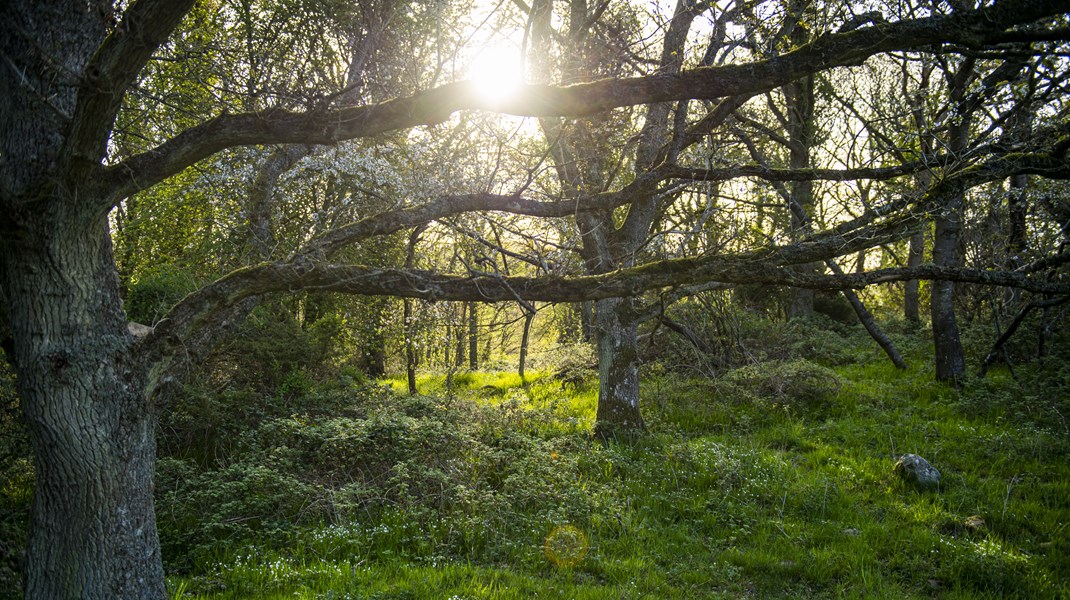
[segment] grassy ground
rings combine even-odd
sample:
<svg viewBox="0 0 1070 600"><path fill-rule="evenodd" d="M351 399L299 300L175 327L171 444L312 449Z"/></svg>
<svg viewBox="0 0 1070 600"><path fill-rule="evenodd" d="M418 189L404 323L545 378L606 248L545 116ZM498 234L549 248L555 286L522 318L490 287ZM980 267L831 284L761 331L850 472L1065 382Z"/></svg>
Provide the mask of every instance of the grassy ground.
<svg viewBox="0 0 1070 600"><path fill-rule="evenodd" d="M593 385L571 387L541 373L524 384L513 375L470 373L444 378L423 378L420 387L432 395L418 400L380 400L382 411L399 410L410 418L361 435L376 442L364 449L410 447L378 471L362 463L356 500L290 528L276 526L261 538L221 538L190 560L171 561L182 574L169 579L174 596L204 598L694 598L698 597L873 598L1069 598L1070 590L1070 432L1067 427L1070 387L1055 365L1019 370L1020 384L1000 372L960 393L932 383L924 366L901 373L878 361L828 368L800 360L749 367L712 381L653 374L644 384L643 401L651 432L640 439L603 445L587 437L596 400ZM894 455L920 453L944 473L938 490L918 490L900 481L892 472ZM429 431L441 441L424 447L411 440ZM368 408L353 422L386 419ZM402 380L386 382L400 391Z"/></svg>

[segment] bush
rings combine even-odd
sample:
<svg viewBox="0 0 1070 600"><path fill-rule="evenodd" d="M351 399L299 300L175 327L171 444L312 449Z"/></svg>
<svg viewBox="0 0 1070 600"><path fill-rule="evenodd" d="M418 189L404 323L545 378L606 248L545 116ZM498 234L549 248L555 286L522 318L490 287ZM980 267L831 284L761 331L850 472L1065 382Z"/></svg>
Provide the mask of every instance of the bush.
<svg viewBox="0 0 1070 600"><path fill-rule="evenodd" d="M756 395L760 398L775 405L802 411L822 410L831 406L836 395L843 386L843 380L832 370L805 360L777 361L744 367L728 373L725 377L727 381Z"/></svg>
<svg viewBox="0 0 1070 600"><path fill-rule="evenodd" d="M511 541L545 529L547 523L582 522L600 500L575 482L576 458L584 453L570 448L573 444L593 444L585 437L562 435L543 440L523 431L517 420L541 422L543 409L525 408L510 403L500 406L482 406L465 402L444 403L429 397L396 397L380 388L352 388L347 407L331 416L297 413L265 419L236 437L219 463L162 457L157 478L157 501L161 538L170 568L184 570L211 559L218 547L249 542L278 547L287 543L284 531L296 525L346 524L359 521L390 519L394 511L403 511L407 527L430 530L446 522L439 544L462 556L473 550L505 560L537 560L533 545L517 546ZM391 553L406 542L394 540Z"/></svg>

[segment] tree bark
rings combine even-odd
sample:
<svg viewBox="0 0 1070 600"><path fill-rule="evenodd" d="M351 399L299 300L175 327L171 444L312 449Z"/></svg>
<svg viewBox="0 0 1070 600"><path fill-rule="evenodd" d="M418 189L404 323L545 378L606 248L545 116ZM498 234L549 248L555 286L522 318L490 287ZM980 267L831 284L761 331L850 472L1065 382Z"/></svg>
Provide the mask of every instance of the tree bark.
<svg viewBox="0 0 1070 600"><path fill-rule="evenodd" d="M916 325L920 323L920 280L914 279L905 282L904 291L904 318L909 322ZM910 237L907 264L908 268L918 267L922 264L924 249L924 232L918 232Z"/></svg>
<svg viewBox="0 0 1070 600"><path fill-rule="evenodd" d="M478 304L473 302L468 304L468 337L469 349L468 356L470 369L474 370L478 368L479 360L479 356L478 341L479 343L478 331L479 321Z"/></svg>
<svg viewBox="0 0 1070 600"><path fill-rule="evenodd" d="M34 448L36 478L25 569L25 596L29 599L81 598L88 599L133 598L160 599L166 596L153 502L153 474L155 454L155 415L143 396L145 370L130 358L133 344L119 298L119 284L104 218L90 224L79 219L45 223L24 235L5 239L3 246L3 285L8 297L20 396Z"/></svg>
<svg viewBox="0 0 1070 600"><path fill-rule="evenodd" d="M814 131L814 92L815 78L811 75L791 83L783 88L787 102L787 127L789 143L790 165L791 169L806 169L810 167L810 150L813 144ZM813 180L789 182L789 196L792 239L797 241L805 238L812 230L812 218L814 205ZM811 318L814 311L814 290L792 288L788 310L788 318ZM811 263L800 267L808 272L818 273L817 263ZM793 41L805 43L804 39ZM797 25L796 30L803 31Z"/></svg>
<svg viewBox="0 0 1070 600"><path fill-rule="evenodd" d="M852 290L846 289L841 292L851 305L860 321L870 335L878 344L893 363L897 369L906 369L907 365L891 339L878 325L870 312L861 301L857 294ZM828 259L826 263L830 270L837 275L842 275L843 271L833 259Z"/></svg>
<svg viewBox="0 0 1070 600"><path fill-rule="evenodd" d="M414 396L418 394L416 378L417 357L415 337L415 329L412 300L406 297L403 302L403 322L405 337L406 374L409 394ZM421 235L426 226L421 226L416 228L410 233L407 244L405 266L410 269L415 263L415 250Z"/></svg>
<svg viewBox="0 0 1070 600"><path fill-rule="evenodd" d="M519 354L518 374L522 381L525 376L525 370L528 351L531 325L536 313L529 311L525 311L523 324L523 328Z"/></svg>
<svg viewBox="0 0 1070 600"><path fill-rule="evenodd" d="M463 303L459 305L460 313L457 318L457 322L453 327L456 339L456 350L454 358L454 367L459 369L463 367L465 360L466 341L465 339L466 335L465 331L467 326L465 317L466 315L466 308L469 303Z"/></svg>
<svg viewBox="0 0 1070 600"><path fill-rule="evenodd" d="M931 302L930 307L933 333L936 379L956 385L961 385L965 370L965 361L955 314L954 299L954 281L933 281L931 285ZM958 239L961 228L961 195L950 202L945 213L936 219L933 248L933 263L938 266L953 267L958 266Z"/></svg>
<svg viewBox="0 0 1070 600"><path fill-rule="evenodd" d="M934 346L935 376L937 380L961 386L965 375L965 360L955 313L954 293L955 285L950 281L934 281L932 285L930 307ZM960 265L959 241L964 215L964 191L945 196L935 219L933 247L932 252L934 264L939 267L956 267ZM967 148L972 112L966 100L966 90L974 74L974 60L966 59L954 73L948 72L949 96L956 108L948 133L948 147L953 156L961 156Z"/></svg>
<svg viewBox="0 0 1070 600"><path fill-rule="evenodd" d="M599 357L599 396L596 416L595 435L603 439L614 439L620 436L628 436L644 429L639 403L638 340L637 332L638 316L633 309L631 298L611 298L595 302L595 335Z"/></svg>

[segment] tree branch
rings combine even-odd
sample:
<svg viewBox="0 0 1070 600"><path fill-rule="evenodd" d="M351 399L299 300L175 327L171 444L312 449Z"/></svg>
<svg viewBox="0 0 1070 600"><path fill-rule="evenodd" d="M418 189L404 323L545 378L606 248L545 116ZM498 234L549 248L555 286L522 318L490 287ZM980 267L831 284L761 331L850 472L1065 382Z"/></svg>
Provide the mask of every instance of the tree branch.
<svg viewBox="0 0 1070 600"><path fill-rule="evenodd" d="M136 0L124 12L118 25L105 40L90 59L84 70L84 75L79 87L77 101L61 157L68 167L64 170L71 179L82 179L88 170L97 168L105 154L107 142L124 95L151 56L167 38L194 4L194 0Z"/></svg>
<svg viewBox="0 0 1070 600"><path fill-rule="evenodd" d="M1000 38L1009 28L1062 13L1066 9L1062 0L1006 0L978 10L870 26L844 33L827 34L787 54L752 63L699 68L687 71L623 79L610 79L564 87L526 85L511 99L495 103L480 97L467 82L451 83L428 91L374 105L296 112L281 110L220 116L194 127L154 148L107 169L114 190L108 201L114 203L128 195L148 187L225 148L242 145L280 143L332 144L342 140L371 136L416 126L442 122L458 110L481 109L523 116L587 116L618 107L686 99L712 99L764 91L815 72L841 66L858 65L877 53L914 49L951 42L975 47Z"/></svg>

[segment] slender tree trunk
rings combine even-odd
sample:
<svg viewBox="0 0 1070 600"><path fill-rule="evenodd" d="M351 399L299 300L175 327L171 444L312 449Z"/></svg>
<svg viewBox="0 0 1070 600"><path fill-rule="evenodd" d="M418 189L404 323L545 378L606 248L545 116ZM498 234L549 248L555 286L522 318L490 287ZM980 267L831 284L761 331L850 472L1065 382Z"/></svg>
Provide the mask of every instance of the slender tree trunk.
<svg viewBox="0 0 1070 600"><path fill-rule="evenodd" d="M130 358L132 342L119 298L119 282L113 264L111 243L103 217L92 223L80 218L55 218L40 218L36 231L2 243L2 284L8 298L20 397L34 447L36 478L25 569L26 599L166 598L153 503L153 474L155 454L155 415L144 397L144 370Z"/></svg>
<svg viewBox="0 0 1070 600"><path fill-rule="evenodd" d="M910 280L905 283L904 292L904 317L907 321L916 325L920 323L920 280ZM925 232L918 232L910 237L907 264L911 268L920 266L923 260Z"/></svg>
<svg viewBox="0 0 1070 600"><path fill-rule="evenodd" d="M479 353L478 344L479 340L478 333L479 321L478 304L473 302L468 304L468 323L469 359L469 367L472 371L478 368L479 360L478 361Z"/></svg>
<svg viewBox="0 0 1070 600"><path fill-rule="evenodd" d="M599 357L599 396L597 410L595 434L604 439L631 434L644 428L639 405L638 339L637 332L638 319L633 309L631 299L612 298L595 302L595 332Z"/></svg>
<svg viewBox="0 0 1070 600"><path fill-rule="evenodd" d="M589 343L594 339L593 310L593 302L585 301L578 304L580 319L582 341Z"/></svg>
<svg viewBox="0 0 1070 600"><path fill-rule="evenodd" d="M853 290L845 289L841 292L851 305L860 321L870 335L878 344L898 369L906 369L907 365L891 339L878 325L870 312L861 301L857 294ZM828 259L825 264L835 275L844 275L843 271L833 259Z"/></svg>
<svg viewBox="0 0 1070 600"><path fill-rule="evenodd" d="M403 302L403 318L405 334L405 350L407 380L409 395L418 395L416 378L417 354L415 340L415 329L412 300L406 297ZM406 252L405 268L412 268L415 263L415 251L421 235L426 226L421 226L414 229L410 234L407 245Z"/></svg>
<svg viewBox="0 0 1070 600"><path fill-rule="evenodd" d="M459 369L464 365L465 359L465 330L466 326L465 319L467 303L460 303L460 311L454 329L456 333L456 350L454 358L454 366Z"/></svg>
<svg viewBox="0 0 1070 600"><path fill-rule="evenodd" d="M789 162L792 169L806 169L811 167L811 149L814 144L815 122L815 76L808 75L783 87L786 103L787 130L789 145ZM808 235L813 229L812 221L814 213L814 185L811 180L792 182L788 185L790 209L792 239L798 241ZM794 288L791 292L787 318L808 318L814 315L814 291L810 289ZM799 46L809 41L808 30L797 23L790 35L793 45ZM819 263L812 263L800 266L808 273L819 273ZM802 20L805 2L791 8L798 13L793 18Z"/></svg>
<svg viewBox="0 0 1070 600"><path fill-rule="evenodd" d="M536 313L529 311L525 311L520 349L518 369L518 374L523 381L525 374L525 369L528 352L531 325Z"/></svg>
<svg viewBox="0 0 1070 600"><path fill-rule="evenodd" d="M417 358L415 344L415 333L413 323L413 318L412 299L406 298L403 301L403 318L405 330L405 346L406 370L408 389L410 395L418 395L416 376Z"/></svg>
<svg viewBox="0 0 1070 600"><path fill-rule="evenodd" d="M362 350L361 367L365 374L371 377L377 378L385 375L386 365L386 336L384 330L384 324L386 305L381 299L373 299L371 309L370 322L365 326L366 336Z"/></svg>

